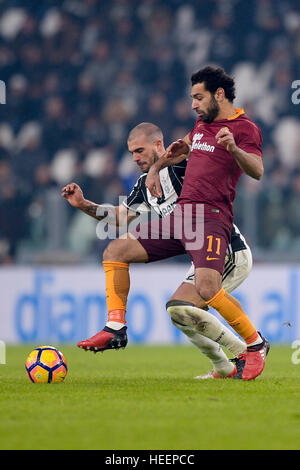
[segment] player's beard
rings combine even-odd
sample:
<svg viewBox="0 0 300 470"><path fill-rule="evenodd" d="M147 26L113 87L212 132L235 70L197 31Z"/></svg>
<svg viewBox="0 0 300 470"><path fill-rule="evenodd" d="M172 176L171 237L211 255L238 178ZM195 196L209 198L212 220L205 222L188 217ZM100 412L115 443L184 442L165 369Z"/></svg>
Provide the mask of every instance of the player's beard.
<svg viewBox="0 0 300 470"><path fill-rule="evenodd" d="M158 154L157 153L155 150L153 150L152 155L151 163L147 169L143 170L144 173L148 173L148 172L150 168L159 158Z"/></svg>
<svg viewBox="0 0 300 470"><path fill-rule="evenodd" d="M214 121L219 113L220 109L218 104L214 96L212 96L206 113L202 113L201 116L201 120L204 122L209 124L210 123Z"/></svg>

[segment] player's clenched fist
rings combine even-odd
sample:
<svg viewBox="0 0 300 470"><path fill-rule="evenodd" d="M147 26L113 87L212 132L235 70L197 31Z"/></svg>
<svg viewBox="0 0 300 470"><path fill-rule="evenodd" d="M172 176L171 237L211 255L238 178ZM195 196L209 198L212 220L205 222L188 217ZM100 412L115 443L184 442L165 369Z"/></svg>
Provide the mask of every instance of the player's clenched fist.
<svg viewBox="0 0 300 470"><path fill-rule="evenodd" d="M80 186L75 183L71 183L62 188L61 196L68 200L68 201L72 206L76 208L80 208L81 205L84 200L83 192L82 191L80 187Z"/></svg>
<svg viewBox="0 0 300 470"><path fill-rule="evenodd" d="M232 152L236 149L236 145L235 140L233 135L227 127L224 127L219 130L215 137L218 144L219 144L223 145L226 149L227 151Z"/></svg>

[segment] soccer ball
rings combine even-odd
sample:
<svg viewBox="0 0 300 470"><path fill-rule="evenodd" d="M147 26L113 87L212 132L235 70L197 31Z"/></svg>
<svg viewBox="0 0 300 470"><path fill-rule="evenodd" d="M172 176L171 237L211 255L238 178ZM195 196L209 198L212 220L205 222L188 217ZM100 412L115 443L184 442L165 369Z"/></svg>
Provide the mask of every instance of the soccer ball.
<svg viewBox="0 0 300 470"><path fill-rule="evenodd" d="M52 346L42 346L33 350L29 355L26 361L25 366L28 377L32 382L39 383L58 383L63 381L67 373L67 363L62 353Z"/></svg>

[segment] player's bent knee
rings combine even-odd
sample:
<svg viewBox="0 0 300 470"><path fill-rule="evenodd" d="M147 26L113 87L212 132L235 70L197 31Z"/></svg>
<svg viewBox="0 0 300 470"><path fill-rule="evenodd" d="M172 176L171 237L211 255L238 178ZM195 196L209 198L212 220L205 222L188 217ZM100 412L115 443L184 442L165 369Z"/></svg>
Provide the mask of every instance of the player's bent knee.
<svg viewBox="0 0 300 470"><path fill-rule="evenodd" d="M217 271L213 269L203 269L195 269L195 286L198 293L202 299L206 302L210 300L218 293L221 288L222 284L222 278L221 274Z"/></svg>
<svg viewBox="0 0 300 470"><path fill-rule="evenodd" d="M208 284L204 284L206 285L200 285L199 289L198 287L198 292L202 299L206 302L207 302L211 299L217 294L221 287L220 286L216 287L215 285Z"/></svg>
<svg viewBox="0 0 300 470"><path fill-rule="evenodd" d="M184 281L177 289L174 293L169 299L170 300L184 301L192 303L194 306L199 308L206 309L207 307L205 303L201 297L199 295L194 284L189 282Z"/></svg>
<svg viewBox="0 0 300 470"><path fill-rule="evenodd" d="M127 262L126 255L126 250L124 246L123 247L124 243L120 242L120 240L113 240L113 241L109 243L109 244L104 251L103 256L103 261L112 261Z"/></svg>
<svg viewBox="0 0 300 470"><path fill-rule="evenodd" d="M140 243L136 239L128 238L126 239L120 239L114 240L108 245L103 254L103 261L118 262L128 263L143 262L148 262L148 254Z"/></svg>

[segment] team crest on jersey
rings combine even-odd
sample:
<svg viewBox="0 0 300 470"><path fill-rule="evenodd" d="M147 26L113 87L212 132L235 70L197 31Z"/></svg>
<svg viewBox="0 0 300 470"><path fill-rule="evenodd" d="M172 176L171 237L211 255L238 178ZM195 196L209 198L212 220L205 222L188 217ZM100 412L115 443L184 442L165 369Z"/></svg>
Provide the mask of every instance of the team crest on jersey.
<svg viewBox="0 0 300 470"><path fill-rule="evenodd" d="M211 152L214 152L215 148L215 146L210 145L206 142L200 142L204 134L202 133L195 133L193 137L192 145L191 150L195 150L193 149L199 150Z"/></svg>

